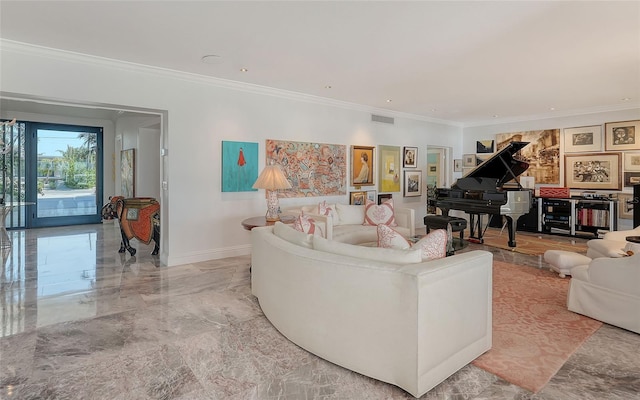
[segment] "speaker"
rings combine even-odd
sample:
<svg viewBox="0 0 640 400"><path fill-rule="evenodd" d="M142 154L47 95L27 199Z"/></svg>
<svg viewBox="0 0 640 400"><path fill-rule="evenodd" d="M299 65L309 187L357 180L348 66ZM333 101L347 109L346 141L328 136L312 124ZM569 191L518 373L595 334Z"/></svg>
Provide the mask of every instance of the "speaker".
<svg viewBox="0 0 640 400"><path fill-rule="evenodd" d="M633 226L636 227L640 225L640 184L636 185L634 185L633 190Z"/></svg>

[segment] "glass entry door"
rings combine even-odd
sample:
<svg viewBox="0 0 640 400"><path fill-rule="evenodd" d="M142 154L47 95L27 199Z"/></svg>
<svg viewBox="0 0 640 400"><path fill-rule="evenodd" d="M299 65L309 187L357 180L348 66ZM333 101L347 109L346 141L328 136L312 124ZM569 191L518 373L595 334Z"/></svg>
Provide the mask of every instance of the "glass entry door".
<svg viewBox="0 0 640 400"><path fill-rule="evenodd" d="M100 211L102 206L102 172L103 168L102 147L102 128L52 124L28 123L32 144L29 179L29 197L36 199L36 204L29 227L39 227L97 223L101 221Z"/></svg>

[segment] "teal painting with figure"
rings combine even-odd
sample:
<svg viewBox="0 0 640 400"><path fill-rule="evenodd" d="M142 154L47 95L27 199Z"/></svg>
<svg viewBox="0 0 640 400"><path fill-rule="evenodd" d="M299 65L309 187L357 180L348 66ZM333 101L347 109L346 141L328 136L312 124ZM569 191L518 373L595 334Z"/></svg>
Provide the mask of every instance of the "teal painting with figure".
<svg viewBox="0 0 640 400"><path fill-rule="evenodd" d="M246 142L222 141L222 192L235 192L256 191L258 190L251 187L258 178L258 143Z"/></svg>

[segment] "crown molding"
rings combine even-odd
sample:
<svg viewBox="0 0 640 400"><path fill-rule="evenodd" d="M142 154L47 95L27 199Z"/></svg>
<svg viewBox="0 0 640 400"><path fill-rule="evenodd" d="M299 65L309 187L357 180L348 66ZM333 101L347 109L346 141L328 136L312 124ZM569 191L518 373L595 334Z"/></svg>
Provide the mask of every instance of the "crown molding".
<svg viewBox="0 0 640 400"><path fill-rule="evenodd" d="M384 109L291 91L248 83L213 77L124 61L36 45L4 39L0 39L0 51L12 52L26 55L43 57L81 64L94 65L140 73L151 74L161 77L186 81L194 83L250 93L275 97L297 101L329 106L369 113L433 123L450 126L463 127L463 123Z"/></svg>

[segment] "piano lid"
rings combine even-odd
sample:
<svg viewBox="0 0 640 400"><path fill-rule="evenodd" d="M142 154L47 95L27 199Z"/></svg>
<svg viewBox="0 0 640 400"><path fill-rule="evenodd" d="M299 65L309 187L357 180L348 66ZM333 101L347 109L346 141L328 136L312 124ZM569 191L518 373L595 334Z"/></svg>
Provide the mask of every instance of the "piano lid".
<svg viewBox="0 0 640 400"><path fill-rule="evenodd" d="M508 145L496 153L491 157L465 175L462 179L467 178L491 178L496 179L496 188L501 188L507 182L519 176L529 168L529 164L523 161L513 158L513 155L530 143L528 142L510 142Z"/></svg>

